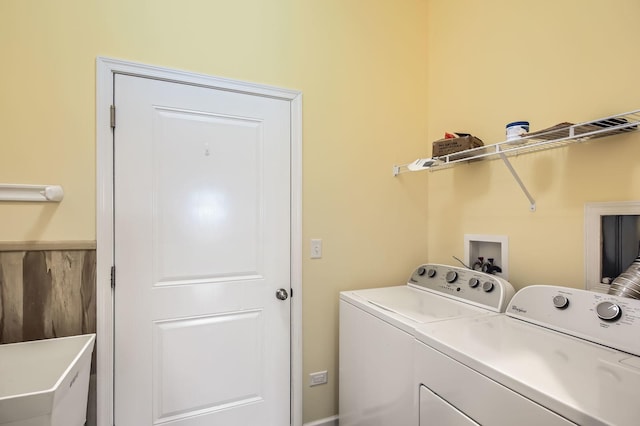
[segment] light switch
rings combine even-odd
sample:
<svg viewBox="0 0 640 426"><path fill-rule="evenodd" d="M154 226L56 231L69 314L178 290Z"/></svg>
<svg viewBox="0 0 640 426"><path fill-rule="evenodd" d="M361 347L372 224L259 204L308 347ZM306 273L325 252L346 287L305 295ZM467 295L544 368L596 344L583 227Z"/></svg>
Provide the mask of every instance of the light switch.
<svg viewBox="0 0 640 426"><path fill-rule="evenodd" d="M311 239L311 259L317 259L322 258L322 239Z"/></svg>

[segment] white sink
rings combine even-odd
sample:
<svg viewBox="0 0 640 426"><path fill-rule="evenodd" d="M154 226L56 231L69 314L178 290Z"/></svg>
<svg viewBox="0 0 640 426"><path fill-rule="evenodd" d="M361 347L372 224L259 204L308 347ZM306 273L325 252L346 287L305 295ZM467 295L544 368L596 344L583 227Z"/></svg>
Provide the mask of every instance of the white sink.
<svg viewBox="0 0 640 426"><path fill-rule="evenodd" d="M80 426L85 424L91 359L95 340L95 334L83 335L11 344L0 345L0 426Z"/></svg>

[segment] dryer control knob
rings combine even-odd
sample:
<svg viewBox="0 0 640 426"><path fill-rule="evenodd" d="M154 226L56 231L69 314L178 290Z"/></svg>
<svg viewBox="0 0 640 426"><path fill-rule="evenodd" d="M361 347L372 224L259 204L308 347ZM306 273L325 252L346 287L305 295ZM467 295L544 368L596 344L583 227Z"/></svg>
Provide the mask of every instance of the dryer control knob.
<svg viewBox="0 0 640 426"><path fill-rule="evenodd" d="M427 271L427 274L429 278L433 278L436 274L436 270L432 268Z"/></svg>
<svg viewBox="0 0 640 426"><path fill-rule="evenodd" d="M471 278L468 283L469 287L474 288L475 288L480 284L480 280L476 278Z"/></svg>
<svg viewBox="0 0 640 426"><path fill-rule="evenodd" d="M608 301L600 302L596 307L596 312L599 318L606 321L614 321L620 318L622 311L620 307L616 304Z"/></svg>
<svg viewBox="0 0 640 426"><path fill-rule="evenodd" d="M486 281L483 285L482 287L485 292L491 292L494 288L494 284L491 282L490 281Z"/></svg>
<svg viewBox="0 0 640 426"><path fill-rule="evenodd" d="M421 276L425 275L426 271L427 270L423 267L419 267L421 268L418 268L417 273L420 277Z"/></svg>
<svg viewBox="0 0 640 426"><path fill-rule="evenodd" d="M448 283L452 283L456 281L458 277L458 275L456 271L448 271L445 278Z"/></svg>
<svg viewBox="0 0 640 426"><path fill-rule="evenodd" d="M558 295L553 298L553 304L556 308L560 309L564 309L568 307L569 305L569 301L566 297L561 295Z"/></svg>

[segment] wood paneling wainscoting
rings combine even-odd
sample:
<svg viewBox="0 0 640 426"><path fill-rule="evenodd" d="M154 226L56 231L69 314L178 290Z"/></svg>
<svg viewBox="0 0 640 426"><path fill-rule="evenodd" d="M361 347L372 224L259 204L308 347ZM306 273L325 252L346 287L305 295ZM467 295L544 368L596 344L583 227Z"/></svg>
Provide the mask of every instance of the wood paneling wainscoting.
<svg viewBox="0 0 640 426"><path fill-rule="evenodd" d="M0 344L10 343L90 333L96 333L96 257L95 242L25 243L0 243ZM87 425L95 425L95 384L96 350L94 350L92 366Z"/></svg>

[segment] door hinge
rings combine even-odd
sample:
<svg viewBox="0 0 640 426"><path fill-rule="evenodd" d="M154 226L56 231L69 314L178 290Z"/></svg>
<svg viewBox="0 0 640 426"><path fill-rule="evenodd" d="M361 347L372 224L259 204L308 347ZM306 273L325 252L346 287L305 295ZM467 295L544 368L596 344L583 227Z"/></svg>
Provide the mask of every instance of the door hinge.
<svg viewBox="0 0 640 426"><path fill-rule="evenodd" d="M115 287L116 274L115 269L115 265L111 267L110 277L111 283L111 288L114 289Z"/></svg>
<svg viewBox="0 0 640 426"><path fill-rule="evenodd" d="M116 118L116 114L115 105L111 105L110 108L110 127L113 129L115 129Z"/></svg>

